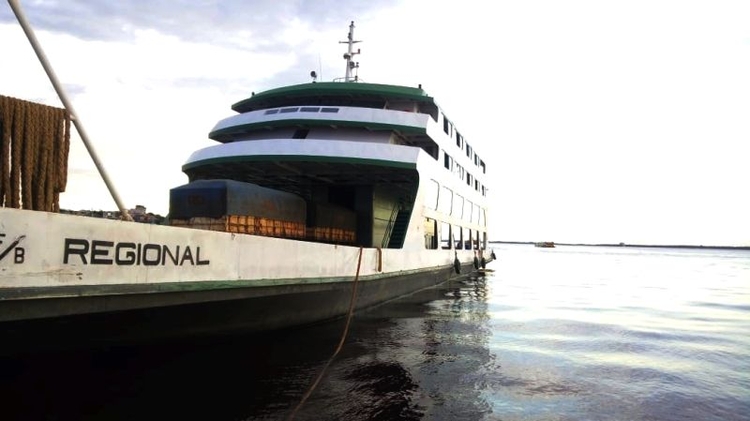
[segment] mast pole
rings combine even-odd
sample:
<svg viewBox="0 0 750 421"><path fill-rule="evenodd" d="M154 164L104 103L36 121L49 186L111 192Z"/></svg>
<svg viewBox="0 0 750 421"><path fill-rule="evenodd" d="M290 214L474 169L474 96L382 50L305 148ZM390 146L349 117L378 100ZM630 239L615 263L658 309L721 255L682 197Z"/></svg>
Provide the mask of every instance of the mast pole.
<svg viewBox="0 0 750 421"><path fill-rule="evenodd" d="M348 41L340 41L340 43L344 43L348 44L348 48L347 53L344 54L344 57L347 63L346 68L344 81L348 82L352 81L352 69L356 68L360 65L352 61L354 55L360 53L359 49L358 51L353 51L353 45L360 42L353 39L354 26L354 22L351 21L349 29L348 37ZM356 75L353 80L356 81Z"/></svg>
<svg viewBox="0 0 750 421"><path fill-rule="evenodd" d="M37 56L61 101L68 112L84 144L99 172L119 210L123 219L131 221L133 220L123 205L121 200L98 157L74 109L38 41L34 32L24 14L18 0L8 0L8 2Z"/></svg>

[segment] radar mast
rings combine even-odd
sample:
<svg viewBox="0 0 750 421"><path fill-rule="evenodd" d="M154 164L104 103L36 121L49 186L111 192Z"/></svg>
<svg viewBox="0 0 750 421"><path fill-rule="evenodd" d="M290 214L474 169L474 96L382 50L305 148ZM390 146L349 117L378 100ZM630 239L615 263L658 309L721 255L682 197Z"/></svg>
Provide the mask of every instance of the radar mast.
<svg viewBox="0 0 750 421"><path fill-rule="evenodd" d="M346 61L346 70L344 80L346 82L358 82L358 75L352 76L352 70L359 68L359 62L354 62L353 58L355 54L360 54L360 49L357 49L357 52L353 51L353 45L363 41L357 40L355 41L353 36L354 28L354 23L352 20L349 27L348 40L346 41L339 41L339 43L348 44L348 51L343 56Z"/></svg>

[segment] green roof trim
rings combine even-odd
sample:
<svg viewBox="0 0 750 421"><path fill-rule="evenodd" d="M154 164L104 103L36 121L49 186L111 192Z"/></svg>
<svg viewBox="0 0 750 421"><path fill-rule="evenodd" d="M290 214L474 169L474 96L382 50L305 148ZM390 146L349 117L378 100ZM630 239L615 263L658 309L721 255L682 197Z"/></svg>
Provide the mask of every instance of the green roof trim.
<svg viewBox="0 0 750 421"><path fill-rule="evenodd" d="M208 138L219 141L225 136L230 136L234 134L281 127L300 126L328 126L332 125L340 127L355 127L373 130L398 131L403 133L416 134L426 134L426 128L421 126L413 126L383 123L328 119L282 119L237 125L210 132Z"/></svg>
<svg viewBox="0 0 750 421"><path fill-rule="evenodd" d="M421 88L396 85L345 82L317 82L287 86L263 91L232 105L233 110L240 113L250 111L264 107L264 103L277 99L286 98L316 96L374 96L395 99L405 99L428 103L434 103L434 99L426 94Z"/></svg>
<svg viewBox="0 0 750 421"><path fill-rule="evenodd" d="M301 161L314 162L336 163L359 164L389 167L393 168L412 169L416 169L416 162L400 162L376 159L349 157L320 156L304 155L252 155L250 156L235 156L221 157L202 160L195 162L184 164L181 170L184 172L188 170L206 165L217 164L232 162L269 162L273 161L286 162L297 162Z"/></svg>

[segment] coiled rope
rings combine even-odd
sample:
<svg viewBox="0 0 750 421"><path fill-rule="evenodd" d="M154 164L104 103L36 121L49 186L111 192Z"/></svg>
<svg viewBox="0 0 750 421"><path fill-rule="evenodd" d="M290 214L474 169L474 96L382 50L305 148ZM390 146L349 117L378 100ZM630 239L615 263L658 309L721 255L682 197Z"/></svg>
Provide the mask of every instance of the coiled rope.
<svg viewBox="0 0 750 421"><path fill-rule="evenodd" d="M339 344L332 355L325 364L317 377L305 393L300 401L291 413L287 420L292 421L299 410L311 395L324 375L328 368L342 348L348 333L349 328L353 313L355 308L357 288L361 265L363 251L363 247L360 247L357 268L355 278L353 282L350 304L345 325Z"/></svg>
<svg viewBox="0 0 750 421"><path fill-rule="evenodd" d="M64 109L58 108L0 95L0 132L2 141L0 147L0 206L54 212L59 212L59 193L64 192L67 182L67 167L70 144L70 114Z"/></svg>

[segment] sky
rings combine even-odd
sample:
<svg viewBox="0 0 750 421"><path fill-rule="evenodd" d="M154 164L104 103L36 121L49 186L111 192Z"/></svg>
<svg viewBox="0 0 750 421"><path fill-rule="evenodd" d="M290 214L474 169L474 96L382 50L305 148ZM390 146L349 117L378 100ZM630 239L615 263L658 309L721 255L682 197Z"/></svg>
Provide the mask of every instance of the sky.
<svg viewBox="0 0 750 421"><path fill-rule="evenodd" d="M217 121L233 114L229 106L253 93L285 85L309 82L311 69L325 82L344 75L344 41L351 21L355 21L355 39L362 40L359 76L365 82L421 86L435 99L488 166L489 239L501 241L547 241L577 243L679 244L750 246L750 8L747 0L518 0L442 2L423 0L351 0L346 2L266 0L174 0L126 1L28 0L20 3L126 209L143 204L151 212L167 215L170 189L188 182L180 167L194 150L215 144L206 136ZM0 94L61 107L60 102L7 3L0 6ZM118 209L79 138L74 134L71 144L68 185L60 204L65 209Z"/></svg>

